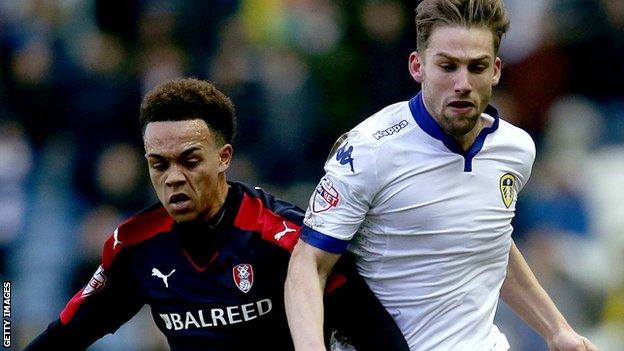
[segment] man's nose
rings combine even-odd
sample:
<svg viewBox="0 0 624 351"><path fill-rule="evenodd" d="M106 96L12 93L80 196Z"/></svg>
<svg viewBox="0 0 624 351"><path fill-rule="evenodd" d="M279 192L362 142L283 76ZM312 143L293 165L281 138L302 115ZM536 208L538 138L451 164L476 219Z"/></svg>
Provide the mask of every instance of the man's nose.
<svg viewBox="0 0 624 351"><path fill-rule="evenodd" d="M463 94L469 93L472 89L470 79L470 73L468 69L463 68L457 71L454 81L454 89L456 93Z"/></svg>
<svg viewBox="0 0 624 351"><path fill-rule="evenodd" d="M179 166L174 164L168 169L165 181L166 186L175 186L180 185L186 182L186 178L184 174L179 168Z"/></svg>

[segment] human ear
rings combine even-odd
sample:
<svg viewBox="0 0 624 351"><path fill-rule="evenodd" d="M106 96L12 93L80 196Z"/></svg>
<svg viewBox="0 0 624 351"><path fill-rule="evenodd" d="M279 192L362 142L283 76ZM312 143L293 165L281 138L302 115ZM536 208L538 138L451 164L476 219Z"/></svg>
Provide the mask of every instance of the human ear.
<svg viewBox="0 0 624 351"><path fill-rule="evenodd" d="M493 86L497 85L500 79L501 75L502 66L502 62L500 58L498 57L496 57L494 65L494 75L492 79L492 84Z"/></svg>
<svg viewBox="0 0 624 351"><path fill-rule="evenodd" d="M218 170L219 172L223 172L227 170L229 167L232 159L233 153L233 149L231 145L229 144L225 144L220 148L218 153L219 157L219 161Z"/></svg>
<svg viewBox="0 0 624 351"><path fill-rule="evenodd" d="M417 83L422 83L424 77L423 62L423 56L419 52L415 51L410 54L409 59L408 67L411 75Z"/></svg>

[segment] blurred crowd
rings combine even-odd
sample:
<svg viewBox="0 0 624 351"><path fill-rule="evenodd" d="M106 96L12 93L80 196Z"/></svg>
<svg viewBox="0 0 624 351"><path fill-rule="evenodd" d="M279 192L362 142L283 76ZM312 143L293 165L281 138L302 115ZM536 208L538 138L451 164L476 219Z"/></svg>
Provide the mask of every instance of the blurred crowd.
<svg viewBox="0 0 624 351"><path fill-rule="evenodd" d="M103 241L122 219L156 200L147 177L138 122L138 108L142 94L166 79L189 75L212 81L234 100L240 131L236 138L234 164L228 177L261 186L305 208L327 154L336 137L385 105L412 97L420 89L407 73L407 56L415 49L414 10L417 0L0 0L0 277L13 282L13 343L18 349L56 317L68 299L87 281L99 263ZM495 90L493 102L505 119L527 130L537 143L538 155L531 180L518 200L514 237L535 273L575 328L606 351L624 350L624 83L624 0L505 0L513 24L499 51L504 63L502 82ZM167 350L145 310L128 325L93 346L92 350ZM496 320L515 350L547 350L542 340L501 304Z"/></svg>

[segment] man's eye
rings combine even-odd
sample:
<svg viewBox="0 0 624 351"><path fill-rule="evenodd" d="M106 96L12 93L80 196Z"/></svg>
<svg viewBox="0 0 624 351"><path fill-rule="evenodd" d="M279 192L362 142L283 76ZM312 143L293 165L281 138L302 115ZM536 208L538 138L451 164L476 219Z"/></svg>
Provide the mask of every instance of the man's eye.
<svg viewBox="0 0 624 351"><path fill-rule="evenodd" d="M166 164L160 162L156 162L151 165L152 168L158 171L162 171L166 169Z"/></svg>
<svg viewBox="0 0 624 351"><path fill-rule="evenodd" d="M483 72L486 68L486 66L484 65L478 64L480 65L472 65L469 67L470 71L475 73L479 73Z"/></svg>
<svg viewBox="0 0 624 351"><path fill-rule="evenodd" d="M185 163L188 168L192 168L196 167L199 163L199 160L193 159L191 160L187 160Z"/></svg>
<svg viewBox="0 0 624 351"><path fill-rule="evenodd" d="M439 65L442 70L449 72L453 71L455 68L455 66L454 65L446 64L442 64L440 65Z"/></svg>

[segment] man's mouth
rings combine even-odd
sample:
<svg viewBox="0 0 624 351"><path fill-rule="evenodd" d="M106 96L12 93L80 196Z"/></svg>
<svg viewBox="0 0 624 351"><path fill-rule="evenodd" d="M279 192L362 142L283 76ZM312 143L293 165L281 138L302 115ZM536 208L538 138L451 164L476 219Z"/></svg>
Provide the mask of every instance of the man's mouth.
<svg viewBox="0 0 624 351"><path fill-rule="evenodd" d="M170 196L169 201L170 209L176 212L181 213L187 212L191 209L192 205L191 199L188 195L181 193L177 193L179 194L174 194Z"/></svg>
<svg viewBox="0 0 624 351"><path fill-rule="evenodd" d="M454 108L461 109L470 108L475 106L472 102L468 101L456 100L458 101L452 101L448 104L449 106Z"/></svg>
<svg viewBox="0 0 624 351"><path fill-rule="evenodd" d="M190 197L187 195L183 193L178 193L170 196L169 201L169 203L174 204L190 200Z"/></svg>

